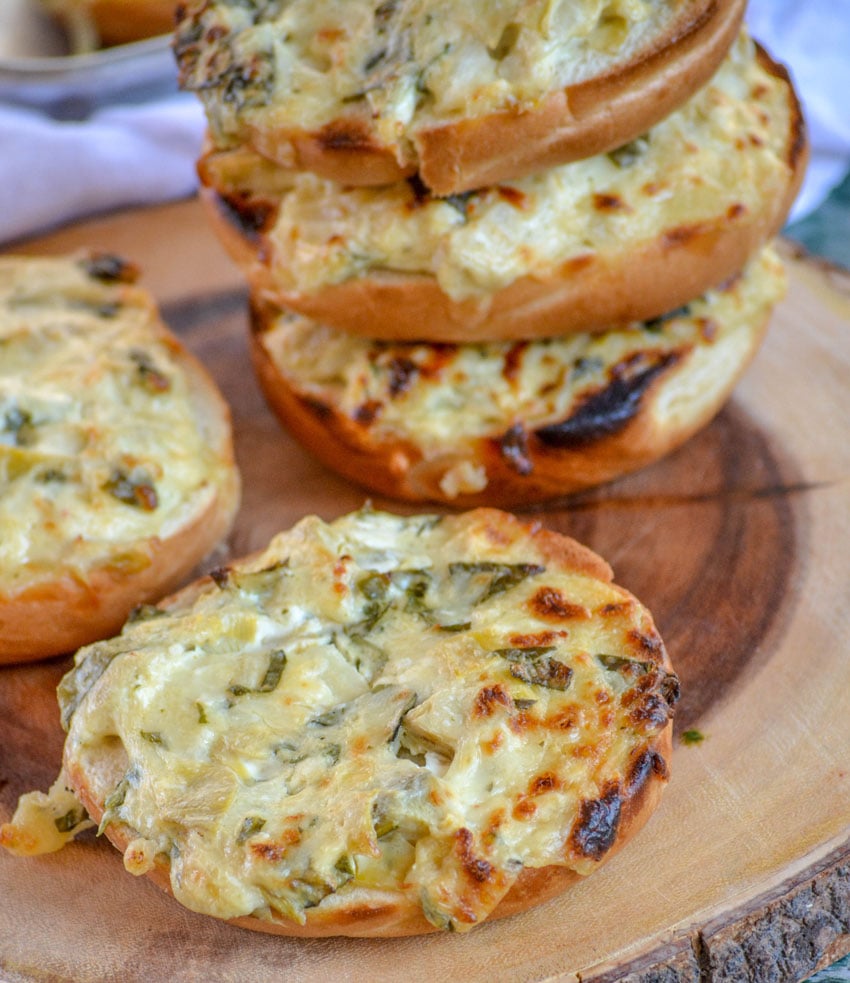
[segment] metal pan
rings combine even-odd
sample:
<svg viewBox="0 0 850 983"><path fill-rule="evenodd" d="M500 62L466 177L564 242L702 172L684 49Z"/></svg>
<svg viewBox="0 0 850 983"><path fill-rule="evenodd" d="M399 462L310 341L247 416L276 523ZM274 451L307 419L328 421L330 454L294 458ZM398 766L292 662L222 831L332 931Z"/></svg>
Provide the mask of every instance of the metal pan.
<svg viewBox="0 0 850 983"><path fill-rule="evenodd" d="M32 0L1 0L0 5L0 102L37 108L59 119L84 119L97 109L110 104L141 102L177 91L176 68L170 46L171 36L164 36L83 54L68 54L62 34Z"/></svg>

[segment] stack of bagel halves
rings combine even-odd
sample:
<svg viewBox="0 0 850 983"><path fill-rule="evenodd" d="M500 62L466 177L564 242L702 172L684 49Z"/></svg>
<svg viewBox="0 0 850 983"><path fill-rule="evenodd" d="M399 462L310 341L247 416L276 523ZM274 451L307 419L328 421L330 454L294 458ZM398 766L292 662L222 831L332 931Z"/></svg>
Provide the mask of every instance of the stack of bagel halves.
<svg viewBox="0 0 850 983"><path fill-rule="evenodd" d="M345 0L261 0L245 6L218 0L190 0L179 13L175 45L182 85L203 99L210 130L199 171L213 226L251 284L253 358L265 396L286 427L328 466L373 490L409 501L519 506L587 488L645 466L678 446L715 416L754 354L784 287L782 267L769 242L782 226L801 181L807 149L801 111L787 72L748 36L742 24L746 0Z"/></svg>

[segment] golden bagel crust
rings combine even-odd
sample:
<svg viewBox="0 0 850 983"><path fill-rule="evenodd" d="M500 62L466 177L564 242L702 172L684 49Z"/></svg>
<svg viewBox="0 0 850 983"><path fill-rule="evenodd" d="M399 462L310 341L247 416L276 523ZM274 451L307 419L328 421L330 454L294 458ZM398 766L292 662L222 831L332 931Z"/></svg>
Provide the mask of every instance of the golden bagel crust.
<svg viewBox="0 0 850 983"><path fill-rule="evenodd" d="M129 43L161 35L169 34L174 30L177 0L42 0L43 5L66 27L76 51Z"/></svg>
<svg viewBox="0 0 850 983"><path fill-rule="evenodd" d="M603 152L633 139L679 106L711 77L736 35L745 5L744 0L702 0L692 3L634 0L601 5L595 1L547 5L474 3L463 5L348 2L342 23L336 5L295 0L279 13L246 14L226 4L197 1L187 4L178 24L175 47L183 87L196 91L204 104L218 147L244 143L283 166L310 171L345 184L372 185L393 182L418 171L425 184L437 194L449 195L520 177L544 168Z"/></svg>
<svg viewBox="0 0 850 983"><path fill-rule="evenodd" d="M431 501L463 507L478 505L520 506L593 486L646 466L682 444L716 414L760 345L772 309L785 288L782 267L768 248L737 278L662 321L594 335L574 335L530 342L460 345L372 342L255 304L252 350L256 372L269 404L286 428L325 465L356 482L388 496L416 502Z"/></svg>
<svg viewBox="0 0 850 983"><path fill-rule="evenodd" d="M0 662L23 661L64 653L118 630L135 605L157 599L177 587L228 531L239 502L239 482L233 458L229 410L206 371L160 322L151 296L133 283L137 271L116 257L99 255L50 258L0 257Z"/></svg>
<svg viewBox="0 0 850 983"><path fill-rule="evenodd" d="M275 539L264 552L185 589L115 638L82 650L58 690L67 737L63 779L123 854L128 871L147 874L191 908L255 930L292 935L406 935L448 928L460 931L541 903L592 871L630 840L656 807L669 773L672 710L679 685L649 613L629 593L612 584L608 564L573 540L492 509L451 516L398 517L365 509L327 525L312 516ZM0 833L0 841L12 848L27 835L19 814Z"/></svg>
<svg viewBox="0 0 850 983"><path fill-rule="evenodd" d="M781 227L802 179L806 155L803 121L788 76L743 36L712 82L642 140L613 153L570 164L516 182L449 199L433 198L412 181L377 189L343 188L310 175L285 173L245 150L206 154L199 166L213 227L258 294L325 324L372 338L460 342L535 338L611 327L664 314L738 272L753 253Z"/></svg>

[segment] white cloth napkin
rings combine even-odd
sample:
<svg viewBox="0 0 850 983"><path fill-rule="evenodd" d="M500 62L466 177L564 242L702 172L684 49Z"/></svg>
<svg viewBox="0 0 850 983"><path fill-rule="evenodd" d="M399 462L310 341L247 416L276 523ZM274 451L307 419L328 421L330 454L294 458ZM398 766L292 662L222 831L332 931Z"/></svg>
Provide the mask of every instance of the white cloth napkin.
<svg viewBox="0 0 850 983"><path fill-rule="evenodd" d="M0 104L0 243L6 243L60 224L112 208L153 203L190 195L196 187L195 163L201 145L204 123L200 102L191 94L178 94L139 105L113 105L99 109L82 121L58 121L35 109ZM812 163L791 217L798 219L816 207L850 168L850 0L751 0L747 17L752 32L779 59L790 66L804 103L813 148Z"/></svg>
<svg viewBox="0 0 850 983"><path fill-rule="evenodd" d="M205 120L195 96L183 93L140 105L106 106L82 121L57 121L36 110L0 105L0 241L10 241L43 229L117 207L155 203L191 195L198 184L194 165L201 148Z"/></svg>

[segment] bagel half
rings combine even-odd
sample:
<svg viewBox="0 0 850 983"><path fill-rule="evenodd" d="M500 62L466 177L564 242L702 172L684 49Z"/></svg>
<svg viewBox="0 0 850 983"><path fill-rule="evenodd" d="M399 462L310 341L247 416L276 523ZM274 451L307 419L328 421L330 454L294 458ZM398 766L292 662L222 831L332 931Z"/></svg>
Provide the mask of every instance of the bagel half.
<svg viewBox="0 0 850 983"><path fill-rule="evenodd" d="M264 552L182 592L117 637L82 650L58 690L66 736L64 779L123 856L128 871L148 874L189 908L257 930L292 935L402 935L448 929L460 931L541 903L598 866L631 839L653 811L668 777L672 712L679 686L650 614L631 594L612 584L608 564L573 540L494 510L403 518L366 509L326 524L314 516L275 538ZM13 849L27 842L26 802L0 836Z"/></svg>
<svg viewBox="0 0 850 983"><path fill-rule="evenodd" d="M743 36L711 83L640 141L612 153L561 166L514 183L448 199L433 198L412 181L381 188L346 188L309 175L283 172L246 150L207 154L200 164L208 210L217 233L258 294L325 324L376 339L462 342L536 338L600 329L663 315L737 273L757 249L780 229L800 185L806 156L803 121L788 75Z"/></svg>
<svg viewBox="0 0 850 983"><path fill-rule="evenodd" d="M183 87L195 91L203 102L218 148L245 144L284 167L307 170L344 184L383 185L417 172L435 194L450 195L517 178L554 165L600 153L632 140L674 110L711 77L734 39L745 7L745 0L695 0L689 3L584 0L550 4L467 2L395 2L299 0L277 7L267 1L247 10L224 1L189 0L179 18L175 47Z"/></svg>
<svg viewBox="0 0 850 983"><path fill-rule="evenodd" d="M715 416L760 345L771 311L785 289L783 270L773 251L766 248L740 276L665 318L595 335L577 334L529 342L457 345L369 341L266 306L255 305L252 351L257 374L269 404L287 429L328 467L375 492L414 502L432 501L463 507L478 505L520 506L601 484L649 464L677 447Z"/></svg>
<svg viewBox="0 0 850 983"><path fill-rule="evenodd" d="M31 660L63 653L118 631L135 605L160 598L180 585L229 530L239 501L239 481L233 458L229 410L207 372L161 324L149 293L133 285L135 269L112 255L51 258L0 257L0 663Z"/></svg>

